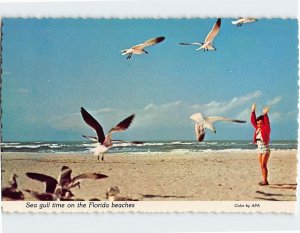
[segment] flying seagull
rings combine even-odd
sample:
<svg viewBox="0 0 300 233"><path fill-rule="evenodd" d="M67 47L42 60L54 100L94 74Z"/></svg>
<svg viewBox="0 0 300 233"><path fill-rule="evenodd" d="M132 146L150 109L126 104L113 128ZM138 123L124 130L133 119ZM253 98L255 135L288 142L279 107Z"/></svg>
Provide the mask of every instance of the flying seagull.
<svg viewBox="0 0 300 233"><path fill-rule="evenodd" d="M9 200L24 200L24 196L22 192L18 190L18 187L16 179L18 176L15 174L14 173L11 177L10 182L10 186L8 187L3 187L2 190L2 199Z"/></svg>
<svg viewBox="0 0 300 233"><path fill-rule="evenodd" d="M238 120L222 117L205 117L201 114L203 113L194 113L190 118L196 122L195 125L195 129L196 137L199 142L201 142L204 140L205 134L205 128L212 130L215 134L216 132L215 128L213 124L216 121L225 121L239 123L246 123L246 121Z"/></svg>
<svg viewBox="0 0 300 233"><path fill-rule="evenodd" d="M87 125L88 124L91 127L96 131L97 137L87 136L83 135L83 137L88 138L95 141L96 139L99 144L97 147L92 150L93 151L95 156L98 156L98 161L99 159L100 154L102 155L101 159L103 162L104 158L104 153L108 150L113 146L113 142L111 138L112 137L112 133L125 131L130 125L134 117L134 113L109 130L109 132L105 135L102 127L97 120L90 115L82 106L81 108L81 112L83 119Z"/></svg>
<svg viewBox="0 0 300 233"><path fill-rule="evenodd" d="M98 173L84 173L79 175L72 178L71 177L72 170L68 167L64 165L61 169L61 171L57 180L54 178L50 176L38 173L29 172L25 174L30 178L41 182L45 183L45 192L49 197L50 199L51 194L54 194L54 199L55 197L62 198L68 198L73 196L72 191L71 193L70 189L77 186L80 187L80 182L84 180L85 179L100 179L107 178L108 176ZM31 190L27 190L28 193Z"/></svg>
<svg viewBox="0 0 300 233"><path fill-rule="evenodd" d="M235 25L239 27L246 23L249 23L257 21L257 19L253 18L244 18L240 17L239 19L231 22L234 26Z"/></svg>
<svg viewBox="0 0 300 233"><path fill-rule="evenodd" d="M140 44L139 44L127 49L121 50L122 54L123 55L127 55L127 59L130 59L133 53L134 54L138 55L140 54L144 54L144 53L148 54L148 53L144 48L149 46L154 45L161 42L166 38L162 36L161 37L153 38L146 41Z"/></svg>
<svg viewBox="0 0 300 233"><path fill-rule="evenodd" d="M218 18L218 19L211 30L206 37L204 42L200 42L186 43L178 43L181 45L192 45L201 46L195 50L199 50L203 49L205 51L212 50L216 50L216 48L212 45L214 39L217 35L220 29L221 23L221 18Z"/></svg>

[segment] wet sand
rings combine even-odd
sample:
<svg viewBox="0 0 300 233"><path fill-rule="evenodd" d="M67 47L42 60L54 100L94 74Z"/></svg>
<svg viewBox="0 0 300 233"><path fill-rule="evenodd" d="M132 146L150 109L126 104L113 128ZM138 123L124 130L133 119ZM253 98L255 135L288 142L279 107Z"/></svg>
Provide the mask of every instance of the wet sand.
<svg viewBox="0 0 300 233"><path fill-rule="evenodd" d="M99 172L109 176L106 180L86 180L81 183L81 187L72 189L75 197L87 200L94 198L106 201L106 190L112 186L118 186L120 190L120 195L146 201L158 201L179 200L216 201L296 201L297 155L297 150L288 151L272 151L268 166L269 170L269 186L259 186L258 184L261 180L261 173L256 152L213 152L209 153L181 154L168 153L162 154L142 154L138 155L126 154L106 154L104 163L95 157L85 154L52 154L30 153L2 153L2 187L8 184L11 174L16 173L18 177L19 190L30 189L41 192L45 190L42 183L28 178L24 173L29 172L42 173L57 178L62 166L69 166L73 171L71 175L75 176L85 172ZM28 193L24 192L25 200L34 200Z"/></svg>

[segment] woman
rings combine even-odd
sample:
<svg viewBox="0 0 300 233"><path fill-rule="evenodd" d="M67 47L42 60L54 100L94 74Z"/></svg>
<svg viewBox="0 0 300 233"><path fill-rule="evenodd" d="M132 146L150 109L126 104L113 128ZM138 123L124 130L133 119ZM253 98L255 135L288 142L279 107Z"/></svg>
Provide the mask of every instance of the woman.
<svg viewBox="0 0 300 233"><path fill-rule="evenodd" d="M268 172L267 165L270 155L270 151L269 146L271 127L270 129L270 124L268 116L269 109L268 107L264 107L263 112L263 114L256 118L255 109L256 111L256 105L255 103L252 105L251 122L255 129L254 134L254 143L257 144L258 148L258 152L261 169L262 173L263 181L258 184L262 186L264 185L268 185Z"/></svg>

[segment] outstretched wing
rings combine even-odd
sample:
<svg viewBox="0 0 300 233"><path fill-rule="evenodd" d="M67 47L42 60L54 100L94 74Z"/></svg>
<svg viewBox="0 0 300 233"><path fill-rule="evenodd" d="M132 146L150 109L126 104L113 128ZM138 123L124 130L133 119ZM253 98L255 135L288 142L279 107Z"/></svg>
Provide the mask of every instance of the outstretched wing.
<svg viewBox="0 0 300 233"><path fill-rule="evenodd" d="M238 123L246 123L246 121L234 119L222 117L207 117L206 120L211 123L215 122L216 121L226 121Z"/></svg>
<svg viewBox="0 0 300 233"><path fill-rule="evenodd" d="M204 121L204 118L202 114L203 113L196 113L190 116L190 118L196 122L201 123L205 122Z"/></svg>
<svg viewBox="0 0 300 233"><path fill-rule="evenodd" d="M183 45L195 45L200 46L204 44L199 42L188 43L182 42L178 44Z"/></svg>
<svg viewBox="0 0 300 233"><path fill-rule="evenodd" d="M149 46L154 45L161 42L166 38L162 36L161 37L153 38L148 40L143 43L143 47L145 47Z"/></svg>
<svg viewBox="0 0 300 233"><path fill-rule="evenodd" d="M82 135L82 137L89 139L93 141L98 141L97 138L98 137L90 136Z"/></svg>
<svg viewBox="0 0 300 233"><path fill-rule="evenodd" d="M218 19L214 25L211 31L210 31L205 39L205 43L209 41L211 44L212 42L217 35L220 29L221 23L221 18L218 18Z"/></svg>
<svg viewBox="0 0 300 233"><path fill-rule="evenodd" d="M164 37L156 37L158 38L153 38L148 40L143 43L133 46L132 49L142 49L148 46L154 45L161 42L166 38Z"/></svg>
<svg viewBox="0 0 300 233"><path fill-rule="evenodd" d="M108 132L110 133L117 132L121 132L126 130L130 125L135 115L133 113L132 115L128 117L119 123Z"/></svg>
<svg viewBox="0 0 300 233"><path fill-rule="evenodd" d="M81 174L77 176L76 176L72 179L72 183L71 183L69 188L71 188L77 186L82 180L89 179L97 180L100 179L108 178L108 176L103 174L97 173L85 173Z"/></svg>
<svg viewBox="0 0 300 233"><path fill-rule="evenodd" d="M25 174L30 178L41 182L42 182L46 184L46 188L45 192L50 193L54 193L56 187L58 182L57 181L56 179L50 176L38 173L35 173L29 172Z"/></svg>
<svg viewBox="0 0 300 233"><path fill-rule="evenodd" d="M97 135L98 142L102 144L104 142L105 138L105 137L102 126L100 125L98 121L91 116L82 106L81 108L81 113L83 118L86 123L96 131Z"/></svg>

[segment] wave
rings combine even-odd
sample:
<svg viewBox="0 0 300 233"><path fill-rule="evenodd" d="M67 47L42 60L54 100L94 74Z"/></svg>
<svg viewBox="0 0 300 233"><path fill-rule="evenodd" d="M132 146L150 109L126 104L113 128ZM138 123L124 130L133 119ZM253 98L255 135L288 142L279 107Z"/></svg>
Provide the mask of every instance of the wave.
<svg viewBox="0 0 300 233"><path fill-rule="evenodd" d="M115 144L109 151L109 153L157 153L192 153L216 151L224 152L245 151L254 151L257 147L250 141L206 141L200 143L196 141L149 141L142 144L134 144L127 142L120 142ZM18 152L63 153L86 153L91 149L95 147L98 143L92 142L56 142L7 142L1 143L1 148L5 152ZM271 150L297 150L297 141L275 141L270 144Z"/></svg>

